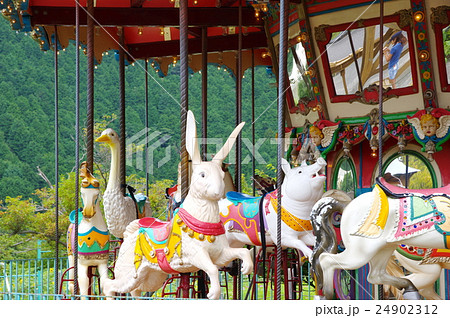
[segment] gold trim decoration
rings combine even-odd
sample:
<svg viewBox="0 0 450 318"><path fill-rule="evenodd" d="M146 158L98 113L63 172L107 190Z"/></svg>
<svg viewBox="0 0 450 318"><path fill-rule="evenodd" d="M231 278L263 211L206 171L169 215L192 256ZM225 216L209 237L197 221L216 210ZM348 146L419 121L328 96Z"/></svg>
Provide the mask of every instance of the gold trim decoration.
<svg viewBox="0 0 450 318"><path fill-rule="evenodd" d="M424 12L420 11L417 11L414 15L414 20L417 22L423 22L423 21L425 17Z"/></svg>
<svg viewBox="0 0 450 318"><path fill-rule="evenodd" d="M406 27L412 27L413 18L412 15L412 11L411 9L407 10L406 8L395 13L395 15L399 15L400 18L399 19L398 26L402 29Z"/></svg>
<svg viewBox="0 0 450 318"><path fill-rule="evenodd" d="M297 217L289 212L284 208L282 206L281 211L281 220L292 229L299 232L305 231L309 231L313 229L310 220L304 220ZM270 197L270 200L271 204L277 214L277 199L273 197Z"/></svg>
<svg viewBox="0 0 450 318"><path fill-rule="evenodd" d="M180 218L177 213L174 217L172 225L172 229L167 240L162 244L158 244L150 239L142 229L138 235L135 247L135 258L134 262L136 271L138 270L144 257L151 263L158 264L158 261L156 257L156 250L163 250L166 256L168 264L172 259L175 254L177 254L181 260L181 229L179 220Z"/></svg>
<svg viewBox="0 0 450 318"><path fill-rule="evenodd" d="M428 60L430 56L429 52L426 50L421 50L419 53L419 60L423 62Z"/></svg>
<svg viewBox="0 0 450 318"><path fill-rule="evenodd" d="M315 34L315 40L318 42L324 42L327 40L326 35L325 29L331 25L325 24L323 24L318 26L314 28Z"/></svg>
<svg viewBox="0 0 450 318"><path fill-rule="evenodd" d="M447 12L448 11L450 10L450 6L440 6L436 8L431 8L432 14L431 12L430 19L431 23L434 29L435 24L442 24L446 25L450 23Z"/></svg>

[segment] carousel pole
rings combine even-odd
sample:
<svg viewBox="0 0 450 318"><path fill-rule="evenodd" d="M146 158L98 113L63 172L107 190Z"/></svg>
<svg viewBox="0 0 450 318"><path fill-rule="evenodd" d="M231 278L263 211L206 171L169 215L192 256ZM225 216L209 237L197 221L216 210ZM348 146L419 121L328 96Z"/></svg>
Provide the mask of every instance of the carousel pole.
<svg viewBox="0 0 450 318"><path fill-rule="evenodd" d="M207 67L208 53L207 49L208 45L207 28L205 25L202 29L202 68L201 72L202 76L202 133L201 152L201 156L202 160L207 161L207 103ZM205 279L205 271L198 271L198 289L200 293L200 298L207 298L207 283Z"/></svg>
<svg viewBox="0 0 450 318"><path fill-rule="evenodd" d="M202 137L201 152L202 160L207 161L207 121L208 118L207 113L207 87L208 89L207 80L207 68L208 54L207 49L208 45L207 30L206 26L202 28Z"/></svg>
<svg viewBox="0 0 450 318"><path fill-rule="evenodd" d="M383 49L383 41L384 11L384 1L380 0L380 21L379 30L380 28L379 35L380 40L379 43L379 84L380 82L379 89L379 116L378 123L379 127L378 134L378 148L379 152L378 155L379 175L381 178L382 174L382 170L383 164L382 159L383 149L382 138L383 132L382 134L383 121L382 123L383 117L383 53L382 55ZM378 286L379 299L382 300L383 298L383 284Z"/></svg>
<svg viewBox="0 0 450 318"><path fill-rule="evenodd" d="M188 106L188 0L180 0L179 14L180 26L180 104L181 108L180 112L181 114L180 118L181 140L181 193L182 201L187 196L189 179L188 173L189 169L189 160L186 148L186 130ZM182 298L189 298L189 287L185 285L189 280L190 273L182 273L181 278Z"/></svg>
<svg viewBox="0 0 450 318"><path fill-rule="evenodd" d="M120 94L119 98L120 116L120 155L120 181L122 194L125 195L126 191L126 155L125 150L126 141L125 143L126 131L126 124L125 99L125 63L124 40L124 31L122 27L118 29L119 41L119 88Z"/></svg>
<svg viewBox="0 0 450 318"><path fill-rule="evenodd" d="M282 256L281 237L281 215L282 211L281 206L281 187L283 179L283 172L281 166L281 160L283 156L284 136L284 109L286 85L287 59L287 51L288 47L287 43L288 29L288 0L280 0L280 35L279 54L278 99L278 125L277 142L278 146L277 161L277 189L278 193L277 198L277 257L276 255L277 260L276 287L275 285L276 293L275 298L280 301L281 297L281 261Z"/></svg>
<svg viewBox="0 0 450 318"><path fill-rule="evenodd" d="M58 38L57 27L55 24L55 29L54 36L55 40L54 45L54 68L55 72L54 77L55 82L54 86L55 94L55 156L55 275L54 279L55 287L55 294L59 293L58 283L59 279L59 215L59 106L58 83Z"/></svg>
<svg viewBox="0 0 450 318"><path fill-rule="evenodd" d="M380 30L379 34L380 38L379 45L379 84L380 82L379 89L379 112L378 116L379 116L378 122L380 128L382 127L383 113L383 56L382 52L383 48L383 25L384 21L383 17L384 13L384 4L383 0L380 0ZM382 142L382 132L379 128L378 137L378 147L379 153L378 158L379 172L379 176L382 176L382 153L383 149Z"/></svg>
<svg viewBox="0 0 450 318"><path fill-rule="evenodd" d="M94 116L94 18L93 20L94 12L94 0L88 0L87 3L87 113L86 126L87 162L87 166L90 171L93 171L93 154Z"/></svg>
<svg viewBox="0 0 450 318"><path fill-rule="evenodd" d="M242 1L239 1L238 16L238 27L239 31L238 36L238 50L237 59L236 82L236 126L242 122L242 58ZM241 137L240 133L236 140L236 157L235 178L236 190L241 193L241 158L242 154L241 150L242 142Z"/></svg>
<svg viewBox="0 0 450 318"><path fill-rule="evenodd" d="M179 14L180 26L180 94L181 98L180 102L181 110L180 122L181 144L181 192L182 200L185 198L188 192L188 177L189 161L188 154L186 150L186 126L188 107L188 33L188 4L187 0L180 0Z"/></svg>
<svg viewBox="0 0 450 318"><path fill-rule="evenodd" d="M242 79L243 75L242 66L242 10L242 1L240 0L238 10L238 27L239 31L238 36L238 50L237 59L236 82L236 126L242 122ZM236 156L235 177L236 191L241 193L242 189L241 179L242 171L241 171L242 143L241 134L239 134L236 140ZM241 264L241 260L236 260L237 266L237 299L242 299L242 285Z"/></svg>
<svg viewBox="0 0 450 318"><path fill-rule="evenodd" d="M149 106L148 85L148 61L149 60L145 59L145 120L146 134L145 141L146 139L145 146L145 163L146 185L146 195L148 198L149 192L149 183L148 162L148 146L149 138L148 134L149 130Z"/></svg>
<svg viewBox="0 0 450 318"><path fill-rule="evenodd" d="M76 134L75 161L75 211L79 211L79 160L79 150L80 138L79 134L80 128L80 99L79 101L80 93L80 61L79 57L80 53L80 9L77 1L75 5L76 7L76 56L75 60L76 66L75 99L75 126ZM79 294L78 276L78 244L74 244L74 294L77 295ZM78 242L78 222L79 220L78 213L75 213L74 234L74 242Z"/></svg>
<svg viewBox="0 0 450 318"><path fill-rule="evenodd" d="M252 133L252 180L253 178L252 187L252 193L254 197L256 194L256 188L255 179L254 179L256 167L255 154L256 151L255 146L256 141L255 138L255 59L254 50L252 47L252 55L251 59L252 65L251 89L252 103L252 127L251 125Z"/></svg>
<svg viewBox="0 0 450 318"><path fill-rule="evenodd" d="M87 42L87 104L86 127L86 155L87 167L89 171L93 171L94 157L94 109L94 0L88 0L86 4L87 6L87 28L86 32ZM74 214L78 216L78 211ZM74 241L78 243L78 240ZM79 191L77 187L77 192ZM78 230L76 230L77 234Z"/></svg>

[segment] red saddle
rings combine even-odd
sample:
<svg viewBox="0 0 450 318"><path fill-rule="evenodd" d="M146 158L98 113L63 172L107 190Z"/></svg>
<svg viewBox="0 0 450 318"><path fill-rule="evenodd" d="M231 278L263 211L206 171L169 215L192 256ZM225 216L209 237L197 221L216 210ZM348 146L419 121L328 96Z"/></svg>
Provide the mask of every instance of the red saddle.
<svg viewBox="0 0 450 318"><path fill-rule="evenodd" d="M160 242L166 240L169 236L171 232L171 222L163 221L160 220L156 218L150 217L144 217L146 218L139 219L138 223L141 228L148 228L152 229L153 233L155 239Z"/></svg>
<svg viewBox="0 0 450 318"><path fill-rule="evenodd" d="M378 177L376 181L379 186L384 190L387 195L393 197L398 198L402 198L412 196L418 196L424 199L430 198L436 196L444 196L450 199L450 184L440 188L424 189L408 189L393 185L389 183L382 177Z"/></svg>

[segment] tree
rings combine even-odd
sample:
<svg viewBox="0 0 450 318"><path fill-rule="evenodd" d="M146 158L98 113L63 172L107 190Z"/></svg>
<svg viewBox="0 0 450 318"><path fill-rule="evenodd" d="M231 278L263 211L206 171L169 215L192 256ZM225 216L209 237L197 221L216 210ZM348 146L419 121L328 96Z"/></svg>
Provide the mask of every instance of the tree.
<svg viewBox="0 0 450 318"><path fill-rule="evenodd" d="M13 258L23 258L32 257L35 247L34 242L34 238L37 233L37 225L34 219L34 213L35 207L31 200L22 200L21 196L13 198L11 197L7 197L1 207L0 214L0 259Z"/></svg>
<svg viewBox="0 0 450 318"><path fill-rule="evenodd" d="M337 185L337 189L341 190L348 193L349 192L354 191L354 184L353 175L351 171L347 172L345 172L341 181L339 181Z"/></svg>

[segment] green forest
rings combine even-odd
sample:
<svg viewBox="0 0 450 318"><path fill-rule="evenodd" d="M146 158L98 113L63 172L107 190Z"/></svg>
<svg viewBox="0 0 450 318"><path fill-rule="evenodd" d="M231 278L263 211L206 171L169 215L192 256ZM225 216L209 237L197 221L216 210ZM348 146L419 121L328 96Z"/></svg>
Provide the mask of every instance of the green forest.
<svg viewBox="0 0 450 318"><path fill-rule="evenodd" d="M0 259L35 257L36 238L46 240L50 248L54 239L55 183L55 123L57 119L59 129L58 160L60 196L60 241L63 246L68 214L75 206L74 198L75 144L75 112L76 50L73 44L58 54L58 117L55 110L55 66L53 51L43 52L29 35L11 30L8 21L2 20L0 24L0 232ZM179 159L180 139L180 96L179 65L170 66L167 77L160 77L149 65L149 128L149 134L155 137L150 143L153 159L151 163L149 180L153 206L159 214L164 212L164 189L175 184ZM270 139L276 137L277 92L275 76L264 67L256 67L255 72L255 128L257 140L261 137L257 149L261 157L256 167L261 170L276 163L276 146ZM229 72L211 64L208 69L208 137L226 139L235 126L236 102L236 81ZM95 69L94 100L96 139L104 128L110 127L119 132L119 65L112 50ZM145 130L145 72L143 60L126 67L126 140L132 140ZM142 137L134 148L138 153L127 153L127 182L141 190L145 188L145 163L139 161L142 156ZM86 56L80 52L80 120L81 132L80 162L85 160L84 132L86 113ZM242 132L243 138L251 141L251 70L247 70L243 79L242 108L243 120L247 123ZM201 73L190 74L189 83L189 107L197 117L199 137L201 130ZM95 142L95 175L102 178L103 188L109 169L109 150ZM244 142L242 151L244 187L248 190L251 183L252 166L250 144ZM228 157L228 162L234 163L233 154ZM213 153L215 147L209 146L208 152Z"/></svg>

